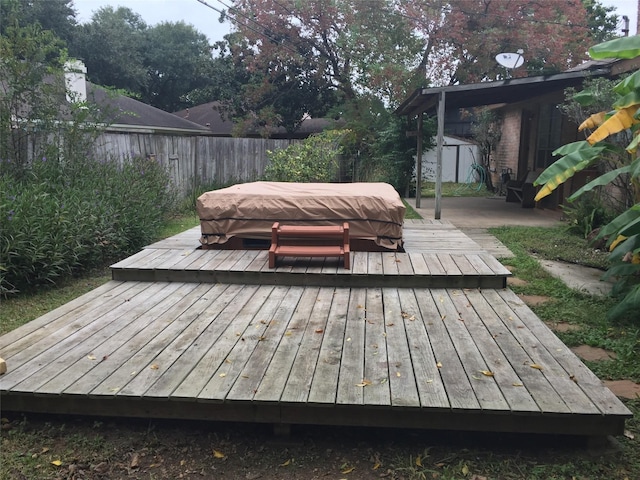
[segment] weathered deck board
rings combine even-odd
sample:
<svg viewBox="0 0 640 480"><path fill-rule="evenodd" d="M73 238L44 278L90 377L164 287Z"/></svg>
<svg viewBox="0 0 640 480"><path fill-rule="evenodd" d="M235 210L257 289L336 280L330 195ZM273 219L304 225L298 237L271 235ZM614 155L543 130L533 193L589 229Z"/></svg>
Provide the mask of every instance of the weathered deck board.
<svg viewBox="0 0 640 480"><path fill-rule="evenodd" d="M145 250L155 250L155 253L141 253L112 265L113 279L128 281L171 281L212 282L255 284L372 287L377 285L390 287L479 288L503 288L510 273L507 269L484 251L475 242L448 223L408 222L404 230L406 238L405 247L407 252L352 252L352 269L341 268L340 258L286 258L274 269L269 269L265 251L189 250L188 245L195 250L198 245L199 232L197 228L181 234L179 239L171 239L151 245Z"/></svg>
<svg viewBox="0 0 640 480"><path fill-rule="evenodd" d="M0 355L7 360L9 371L0 377L0 394L4 410L216 420L402 427L589 435L621 434L630 412L515 294L502 288L509 271L446 221L406 221L406 252L352 252L352 270L343 269L338 259L297 258L269 270L267 250L195 250L199 232L197 228L153 245L113 266L115 280L1 337Z"/></svg>
<svg viewBox="0 0 640 480"><path fill-rule="evenodd" d="M26 337L34 341L9 356L9 372L0 378L3 408L58 412L64 401L85 413L105 415L144 410L148 416L266 421L384 425L396 424L453 429L594 434L618 433L630 413L515 295L506 290L358 288L171 283L137 283L126 289L116 282L110 282L115 295L108 296L108 288L49 315L37 330L25 329ZM98 302L100 314L85 316L93 302ZM220 407L202 409L202 402ZM50 331L48 335L35 335L39 330Z"/></svg>

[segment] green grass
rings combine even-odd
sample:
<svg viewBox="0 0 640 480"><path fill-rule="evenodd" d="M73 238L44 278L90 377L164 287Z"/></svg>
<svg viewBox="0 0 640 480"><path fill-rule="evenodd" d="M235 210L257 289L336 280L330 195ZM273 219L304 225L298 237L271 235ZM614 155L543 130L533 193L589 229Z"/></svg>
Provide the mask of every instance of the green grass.
<svg viewBox="0 0 640 480"><path fill-rule="evenodd" d="M465 183L443 182L441 191L443 197L485 197L494 193L487 191L485 184L473 183ZM423 182L421 192L422 198L435 198L435 182Z"/></svg>
<svg viewBox="0 0 640 480"><path fill-rule="evenodd" d="M421 215L415 211L415 209L410 205L404 199L402 200L406 208L405 217L403 218L408 219L422 219Z"/></svg>
<svg viewBox="0 0 640 480"><path fill-rule="evenodd" d="M510 266L515 276L528 282L523 286L511 286L516 293L527 295L540 295L550 297L551 301L531 308L542 320L553 323L566 322L578 325L579 329L568 332L557 332L558 337L569 346L586 345L602 348L615 352L617 358L606 362L587 362L588 366L602 379L627 379L640 382L640 330L640 322L632 315L623 320L615 322L609 322L606 317L606 312L616 304L615 298L592 296L570 289L561 281L553 277L543 269L532 254L541 258L553 260L573 258L592 265L599 265L604 255L597 254L597 261L593 261L593 255L586 241L577 237L561 239L561 230L554 228L512 227L501 227L490 230L515 254L514 258L504 259L503 263Z"/></svg>

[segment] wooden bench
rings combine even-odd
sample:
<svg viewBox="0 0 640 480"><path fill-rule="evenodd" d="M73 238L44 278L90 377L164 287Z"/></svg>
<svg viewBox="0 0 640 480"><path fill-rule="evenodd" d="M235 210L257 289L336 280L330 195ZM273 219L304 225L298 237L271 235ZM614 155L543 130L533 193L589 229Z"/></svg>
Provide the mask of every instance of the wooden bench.
<svg viewBox="0 0 640 480"><path fill-rule="evenodd" d="M520 202L523 208L532 208L536 205L534 200L536 193L536 188L533 184L539 175L534 171L529 171L523 180L513 181L506 182L506 202Z"/></svg>
<svg viewBox="0 0 640 480"><path fill-rule="evenodd" d="M277 257L343 257L345 270L350 268L349 224L345 222L342 226L303 226L281 225L278 221L272 225L272 239L269 251L269 268L275 268Z"/></svg>

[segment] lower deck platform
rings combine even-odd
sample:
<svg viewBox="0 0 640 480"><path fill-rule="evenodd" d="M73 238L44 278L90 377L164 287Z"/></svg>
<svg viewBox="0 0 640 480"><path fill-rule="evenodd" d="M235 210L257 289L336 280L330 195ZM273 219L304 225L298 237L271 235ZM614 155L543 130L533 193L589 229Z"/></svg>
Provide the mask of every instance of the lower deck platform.
<svg viewBox="0 0 640 480"><path fill-rule="evenodd" d="M387 285L367 286L287 285L155 280L115 280L1 337L0 354L7 362L8 372L0 377L0 394L3 410L75 414L257 422L280 424L322 424L597 436L621 434L631 413L511 290L500 288L445 288ZM174 243L173 248L155 248L166 252L182 249ZM120 263L123 270L135 256Z"/></svg>

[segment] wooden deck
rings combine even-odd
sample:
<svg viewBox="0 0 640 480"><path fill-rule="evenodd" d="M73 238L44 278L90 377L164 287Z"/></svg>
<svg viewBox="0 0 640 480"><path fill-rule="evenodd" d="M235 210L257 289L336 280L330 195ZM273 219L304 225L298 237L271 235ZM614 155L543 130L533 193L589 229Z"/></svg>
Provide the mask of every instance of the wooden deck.
<svg viewBox="0 0 640 480"><path fill-rule="evenodd" d="M114 275L135 267L144 258L155 267L153 281L115 280L1 337L0 356L6 359L9 371L0 377L2 410L300 424L323 424L601 436L622 433L630 412L574 354L507 288L438 288L431 286L398 286L384 280L388 276L414 275L405 266L414 264L412 255L421 255L428 269L433 255L445 269L439 252L408 252L409 263L379 257L379 266L354 260L354 272L342 274L338 265L309 266L296 262L283 272L298 279L321 274L326 267L332 279L377 274L382 284L359 286L222 282L218 279L184 281L185 267L200 262L199 270L254 264L261 252L191 250L192 231L158 244L114 266ZM432 226L416 228L415 245L428 235ZM424 248L449 242L434 234ZM482 255L482 251L464 251L460 255Z"/></svg>
<svg viewBox="0 0 640 480"><path fill-rule="evenodd" d="M267 250L198 250L199 228L194 228L174 237L149 246L139 253L112 266L113 279L124 281L179 281L192 282L322 286L367 287L377 286L411 288L504 288L510 272L476 243L449 223L425 220L408 222L404 229L405 252L370 252L356 251L351 253L351 270L343 269L341 260L336 258L308 258L286 259L275 269L269 268Z"/></svg>

